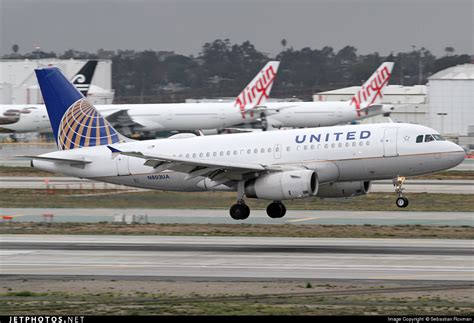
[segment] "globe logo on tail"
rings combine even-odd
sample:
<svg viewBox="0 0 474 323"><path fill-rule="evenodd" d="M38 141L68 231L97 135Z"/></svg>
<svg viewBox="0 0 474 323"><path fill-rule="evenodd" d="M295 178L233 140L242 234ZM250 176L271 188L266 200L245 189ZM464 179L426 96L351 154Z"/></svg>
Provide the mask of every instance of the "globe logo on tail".
<svg viewBox="0 0 474 323"><path fill-rule="evenodd" d="M86 99L81 98L69 107L61 120L58 131L58 145L60 150L65 150L102 145L111 144L119 142L119 137L117 133L92 105L88 103Z"/></svg>

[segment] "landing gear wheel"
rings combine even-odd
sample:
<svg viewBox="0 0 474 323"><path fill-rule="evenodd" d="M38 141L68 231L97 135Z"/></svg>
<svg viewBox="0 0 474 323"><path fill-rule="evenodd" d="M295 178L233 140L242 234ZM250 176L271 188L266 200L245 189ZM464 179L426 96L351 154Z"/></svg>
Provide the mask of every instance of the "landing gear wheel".
<svg viewBox="0 0 474 323"><path fill-rule="evenodd" d="M396 205L400 208L404 208L408 206L409 202L409 200L407 198L403 197L398 197L396 201Z"/></svg>
<svg viewBox="0 0 474 323"><path fill-rule="evenodd" d="M404 188L402 187L405 180L405 177L398 176L396 179L393 179L393 184L395 188L395 191L398 196L397 200L396 198L396 203L397 207L401 208L405 208L407 207L409 203L408 199L403 196L403 192Z"/></svg>
<svg viewBox="0 0 474 323"><path fill-rule="evenodd" d="M230 214L233 219L238 220L243 220L248 218L250 214L250 208L244 203L238 203L233 205L232 205L230 209Z"/></svg>
<svg viewBox="0 0 474 323"><path fill-rule="evenodd" d="M262 112L260 115L260 124L262 131L267 131L268 125L267 119L265 113Z"/></svg>
<svg viewBox="0 0 474 323"><path fill-rule="evenodd" d="M266 210L269 217L274 218L282 218L286 213L286 207L280 202L273 202L268 205Z"/></svg>

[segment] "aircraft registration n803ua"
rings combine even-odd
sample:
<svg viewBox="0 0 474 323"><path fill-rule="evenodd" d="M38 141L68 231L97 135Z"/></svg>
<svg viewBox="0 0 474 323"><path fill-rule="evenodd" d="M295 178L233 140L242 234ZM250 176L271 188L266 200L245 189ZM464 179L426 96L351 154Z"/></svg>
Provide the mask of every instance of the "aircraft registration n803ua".
<svg viewBox="0 0 474 323"><path fill-rule="evenodd" d="M230 208L232 218L241 220L249 216L250 210L244 201L244 197L271 200L266 212L271 218L284 217L286 209L281 201L318 196L328 198L350 197L367 194L372 179L396 179L397 206L406 208L408 201L402 194L403 177L430 173L454 167L463 161L465 153L461 147L446 140L435 130L420 125L391 123L360 125L351 125L270 132L235 134L223 136L197 136L190 134L182 134L166 139L139 141L126 141L70 83L56 67L35 70L50 118L59 151L37 156L23 156L32 159L32 166L44 170L105 182L152 189L176 191L237 191L237 203Z"/></svg>

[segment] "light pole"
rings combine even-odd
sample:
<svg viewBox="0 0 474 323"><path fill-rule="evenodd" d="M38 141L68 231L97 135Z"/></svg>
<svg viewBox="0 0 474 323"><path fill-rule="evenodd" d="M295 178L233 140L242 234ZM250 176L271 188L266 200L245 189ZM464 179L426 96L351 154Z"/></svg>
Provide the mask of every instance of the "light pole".
<svg viewBox="0 0 474 323"><path fill-rule="evenodd" d="M449 115L446 113L437 113L437 116L438 114L441 118L441 134L444 135L444 116Z"/></svg>

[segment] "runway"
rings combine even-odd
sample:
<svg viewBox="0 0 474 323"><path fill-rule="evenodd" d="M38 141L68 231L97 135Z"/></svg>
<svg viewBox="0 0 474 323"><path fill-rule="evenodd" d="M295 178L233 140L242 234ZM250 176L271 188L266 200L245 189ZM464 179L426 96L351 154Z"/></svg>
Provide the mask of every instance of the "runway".
<svg viewBox="0 0 474 323"><path fill-rule="evenodd" d="M427 225L474 226L474 214L470 212L425 212L404 210L400 211L334 211L312 210L292 210L282 219L272 219L268 217L265 210L254 209L248 219L243 222L249 224L295 224L348 225L362 225L366 224L377 225ZM230 217L227 209L146 209L80 208L0 208L0 215L12 215L15 222L43 222L43 214L54 214L54 222L113 222L117 217L121 220L124 216L130 220L135 215L146 215L148 223L210 224L241 224Z"/></svg>
<svg viewBox="0 0 474 323"><path fill-rule="evenodd" d="M140 190L140 189L118 185L71 177L35 177L5 176L0 178L0 187L4 188L21 189L110 189L133 190ZM474 194L474 180L423 180L409 179L403 184L407 192L416 193L431 193L454 194ZM370 192L394 192L392 181L388 180L373 181Z"/></svg>
<svg viewBox="0 0 474 323"><path fill-rule="evenodd" d="M471 281L474 277L474 250L472 240L360 239L269 238L253 237L195 237L141 236L1 235L1 274L6 275L91 275L95 276L114 275L162 277L247 279L361 279L406 280Z"/></svg>

